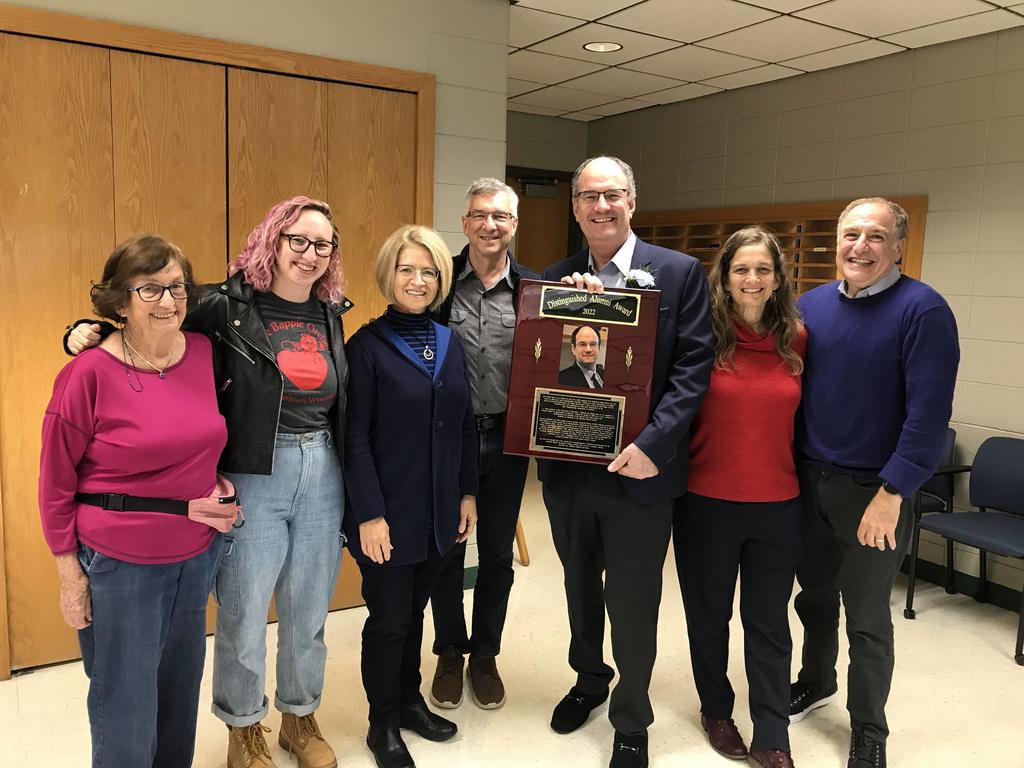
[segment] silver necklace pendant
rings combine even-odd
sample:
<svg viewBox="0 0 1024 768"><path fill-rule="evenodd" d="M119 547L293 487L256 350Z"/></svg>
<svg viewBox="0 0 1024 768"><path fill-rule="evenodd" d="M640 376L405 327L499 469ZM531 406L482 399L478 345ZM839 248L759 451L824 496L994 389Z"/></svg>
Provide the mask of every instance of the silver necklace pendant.
<svg viewBox="0 0 1024 768"><path fill-rule="evenodd" d="M434 359L434 355L433 351L428 347L430 346L425 346L422 354L423 354L424 359L429 361Z"/></svg>
<svg viewBox="0 0 1024 768"><path fill-rule="evenodd" d="M164 371L159 371L158 375L160 379L165 379L166 375Z"/></svg>

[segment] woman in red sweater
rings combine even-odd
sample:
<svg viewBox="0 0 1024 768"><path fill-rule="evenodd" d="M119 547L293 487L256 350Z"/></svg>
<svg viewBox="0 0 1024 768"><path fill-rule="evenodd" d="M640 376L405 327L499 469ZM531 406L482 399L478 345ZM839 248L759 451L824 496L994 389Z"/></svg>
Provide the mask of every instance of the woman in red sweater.
<svg viewBox="0 0 1024 768"><path fill-rule="evenodd" d="M701 723L713 748L724 756L771 768L793 766L788 739L789 681L792 644L788 621L788 609L801 543L799 491L793 455L794 419L799 402L806 338L776 236L758 226L734 232L720 251L709 275L716 357L706 398L695 420L691 441L688 492L676 502L673 536L677 568L684 600L694 679L701 703ZM731 718L735 696L727 676L729 628L738 572L742 582L740 608L754 733L749 753Z"/></svg>

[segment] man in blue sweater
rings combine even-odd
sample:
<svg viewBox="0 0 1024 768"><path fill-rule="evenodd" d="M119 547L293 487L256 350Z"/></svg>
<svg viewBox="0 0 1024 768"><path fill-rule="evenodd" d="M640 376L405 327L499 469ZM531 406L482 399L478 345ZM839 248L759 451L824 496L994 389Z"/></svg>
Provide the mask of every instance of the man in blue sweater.
<svg viewBox="0 0 1024 768"><path fill-rule="evenodd" d="M799 302L809 334L802 403L796 438L804 516L804 556L797 575L801 590L794 604L804 628L802 666L791 692L791 723L837 697L838 630L840 595L845 608L849 653L847 704L852 728L848 768L885 768L886 711L894 664L893 632L889 604L891 589L911 533L911 497L940 464L944 434L949 422L959 355L957 327L948 303L932 288L899 272L898 265L906 247L907 214L898 204L879 198L853 200L839 219L836 261L842 279L805 293Z"/></svg>

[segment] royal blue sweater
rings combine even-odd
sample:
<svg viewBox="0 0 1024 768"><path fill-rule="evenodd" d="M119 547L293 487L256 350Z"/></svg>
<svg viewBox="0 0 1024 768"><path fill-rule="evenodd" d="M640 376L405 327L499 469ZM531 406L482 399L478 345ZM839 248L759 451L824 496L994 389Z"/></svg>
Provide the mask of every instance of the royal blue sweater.
<svg viewBox="0 0 1024 768"><path fill-rule="evenodd" d="M809 335L802 403L797 425L796 448L799 456L825 468L865 475L877 475L894 485L904 497L911 495L932 475L942 459L943 440L950 417L959 356L958 334L955 319L946 301L931 287L905 276L880 294L852 300L840 294L834 281L800 296L799 303Z"/></svg>

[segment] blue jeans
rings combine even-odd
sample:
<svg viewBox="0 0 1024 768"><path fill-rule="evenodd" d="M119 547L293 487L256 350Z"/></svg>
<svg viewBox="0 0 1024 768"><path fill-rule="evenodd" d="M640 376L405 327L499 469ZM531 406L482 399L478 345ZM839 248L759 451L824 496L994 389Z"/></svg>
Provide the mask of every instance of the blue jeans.
<svg viewBox="0 0 1024 768"><path fill-rule="evenodd" d="M213 713L229 726L245 726L264 720L268 711L265 682L267 616L272 594L275 598L278 617L277 689L274 704L279 711L302 716L314 712L320 705L327 651L324 641L324 626L341 559L341 525L344 503L341 467L329 431L301 434L278 434L272 475L230 474L245 514L245 524L226 535L224 554L214 590L218 609L213 668Z"/></svg>
<svg viewBox="0 0 1024 768"><path fill-rule="evenodd" d="M93 610L93 624L78 633L84 667L90 682L87 701L92 741L92 765L96 768L178 768L191 765L194 748L200 684L205 660L205 623L207 599L222 549L222 537L217 536L205 552L178 563L140 565L117 560L82 545L78 558L89 579Z"/></svg>

